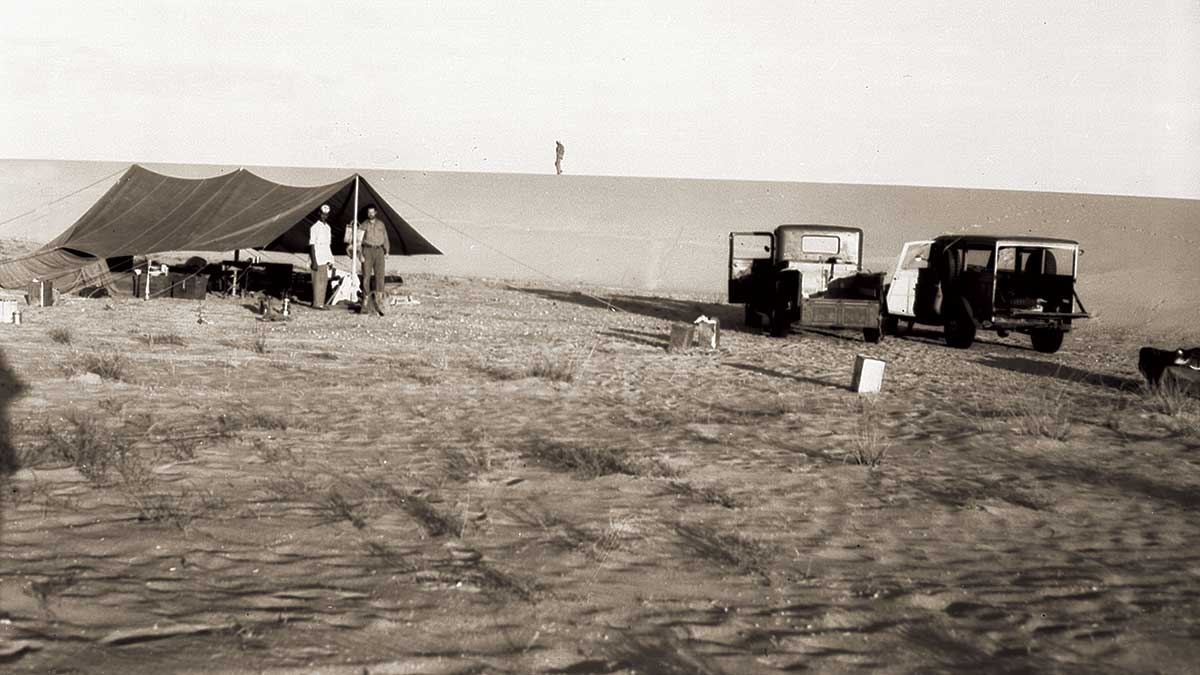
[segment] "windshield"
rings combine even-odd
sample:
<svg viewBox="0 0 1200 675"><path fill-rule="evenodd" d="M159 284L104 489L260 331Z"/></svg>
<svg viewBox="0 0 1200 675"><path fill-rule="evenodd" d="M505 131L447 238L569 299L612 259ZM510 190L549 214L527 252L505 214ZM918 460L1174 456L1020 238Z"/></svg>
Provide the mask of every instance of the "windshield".
<svg viewBox="0 0 1200 675"><path fill-rule="evenodd" d="M780 230L777 244L780 248L780 259L799 262L815 262L826 263L832 258L836 258L836 262L846 264L858 264L860 233L856 231L808 231L784 227Z"/></svg>
<svg viewBox="0 0 1200 675"><path fill-rule="evenodd" d="M1074 276L1074 249L1030 246L1002 246L998 248L996 271L1030 275Z"/></svg>

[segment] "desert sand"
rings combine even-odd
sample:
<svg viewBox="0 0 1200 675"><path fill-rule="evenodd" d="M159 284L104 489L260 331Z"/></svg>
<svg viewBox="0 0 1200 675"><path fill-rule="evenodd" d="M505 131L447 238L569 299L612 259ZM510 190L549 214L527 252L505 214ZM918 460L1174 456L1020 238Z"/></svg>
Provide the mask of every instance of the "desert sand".
<svg viewBox="0 0 1200 675"><path fill-rule="evenodd" d="M397 292L419 299L380 318L298 308L289 322L260 322L248 299L158 300L65 298L52 308L28 308L22 326L0 326L2 357L24 391L5 402L21 470L5 485L0 598L0 650L7 672L536 673L1015 672L1192 672L1200 657L1200 520L1200 413L1193 398L1146 395L1134 367L1140 336L1100 324L1074 331L1056 356L1037 355L1022 338L985 338L968 351L947 349L936 333L919 332L867 346L854 334L805 332L780 340L741 330L739 310L691 296L409 274ZM704 312L723 320L721 349L667 354L668 328ZM888 361L883 393L864 399L848 390L854 355L865 352Z"/></svg>
<svg viewBox="0 0 1200 675"><path fill-rule="evenodd" d="M63 297L51 308L24 307L22 325L0 325L0 425L19 465L0 495L0 662L7 672L439 673L1192 672L1200 658L1200 401L1174 392L1147 393L1136 370L1137 347L1195 345L1198 201L902 187L369 171L369 178L446 256L391 260L407 283L389 290L418 302L391 306L385 318L296 307L289 322L261 322L256 298L157 299ZM886 270L903 240L974 230L1072 237L1084 243L1080 293L1093 313L1054 356L1032 352L1027 338L986 335L970 350L949 350L936 332L919 330L869 346L855 333L801 332L776 340L743 328L740 308L722 304L728 232L806 221L862 226L869 266ZM0 162L0 256L25 253L65 229L103 192L119 163ZM722 320L720 349L667 353L669 328L704 313ZM854 358L861 352L887 361L882 394L864 397L848 390ZM271 180L316 185L345 175L331 170L261 168ZM228 167L153 167L177 175L214 175Z"/></svg>
<svg viewBox="0 0 1200 675"><path fill-rule="evenodd" d="M1194 254L1200 247L1200 200L903 186L401 171L362 171L399 212L447 255L393 260L400 271L619 287L644 292L690 292L715 300L724 297L729 232L772 230L780 224L811 222L863 227L866 265L876 271L890 271L903 242L954 232L1031 234L1077 239L1083 246L1079 291L1087 308L1102 325L1166 331L1200 325L1200 306L1193 301L1200 275ZM0 226L0 238L17 238L43 244L70 226L117 178L129 164L110 163L0 160L0 222L22 216ZM346 177L350 170L246 167L272 181L298 185L321 185ZM204 177L234 171L236 166L146 164L150 168L173 176Z"/></svg>

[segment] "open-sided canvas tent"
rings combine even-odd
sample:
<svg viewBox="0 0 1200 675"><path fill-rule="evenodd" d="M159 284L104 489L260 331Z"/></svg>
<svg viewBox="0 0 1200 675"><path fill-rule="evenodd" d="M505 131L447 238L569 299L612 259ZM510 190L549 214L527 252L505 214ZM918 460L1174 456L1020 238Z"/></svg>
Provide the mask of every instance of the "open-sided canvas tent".
<svg viewBox="0 0 1200 675"><path fill-rule="evenodd" d="M308 251L308 227L321 204L330 204L335 255L346 252L342 237L347 223L354 219L355 190L357 186L360 217L367 206L375 206L387 228L392 256L442 253L402 218L365 179L357 174L327 185L304 187L277 184L243 169L210 178L198 179L171 177L134 165L72 226L33 254L0 263L0 286L11 288L25 287L33 279L50 280L64 293L86 286L107 286L109 282L108 257L139 256L170 251L228 251L251 248L299 253Z"/></svg>

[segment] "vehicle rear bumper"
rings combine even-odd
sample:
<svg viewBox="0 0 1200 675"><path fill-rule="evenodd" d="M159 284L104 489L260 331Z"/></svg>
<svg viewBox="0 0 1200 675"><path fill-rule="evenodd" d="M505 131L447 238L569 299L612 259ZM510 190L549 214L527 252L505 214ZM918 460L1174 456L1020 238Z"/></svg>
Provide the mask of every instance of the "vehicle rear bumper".
<svg viewBox="0 0 1200 675"><path fill-rule="evenodd" d="M1091 318L1089 314L1081 312L1051 312L1015 311L1005 315L994 317L990 327L1014 330L1054 327L1069 330L1072 321Z"/></svg>
<svg viewBox="0 0 1200 675"><path fill-rule="evenodd" d="M876 300L838 299L821 299L802 299L799 321L800 325L812 327L849 328L879 328L881 320L880 302Z"/></svg>

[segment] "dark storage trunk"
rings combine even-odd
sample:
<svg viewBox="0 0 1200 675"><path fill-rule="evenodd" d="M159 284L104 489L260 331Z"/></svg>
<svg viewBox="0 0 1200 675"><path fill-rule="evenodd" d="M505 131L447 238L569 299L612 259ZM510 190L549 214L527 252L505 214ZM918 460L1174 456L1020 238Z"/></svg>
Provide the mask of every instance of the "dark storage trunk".
<svg viewBox="0 0 1200 675"><path fill-rule="evenodd" d="M171 296L176 298L201 300L205 298L207 291L209 276L202 274L170 273L171 283Z"/></svg>

